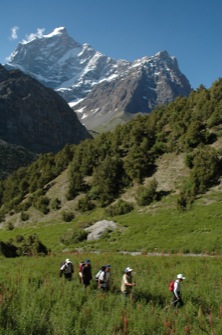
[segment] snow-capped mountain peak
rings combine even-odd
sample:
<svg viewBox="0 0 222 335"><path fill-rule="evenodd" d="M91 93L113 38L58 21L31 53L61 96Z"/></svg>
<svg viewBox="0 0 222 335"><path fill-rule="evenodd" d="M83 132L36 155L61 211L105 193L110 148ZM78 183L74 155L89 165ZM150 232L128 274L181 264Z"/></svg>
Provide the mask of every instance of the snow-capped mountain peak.
<svg viewBox="0 0 222 335"><path fill-rule="evenodd" d="M20 43L15 51L11 54L9 62L5 66L8 68L18 68L24 72L32 76L45 85L57 91L70 104L75 105L76 111L80 110L84 110L84 123L87 124L87 118L91 121L91 114L95 119L97 115L106 115L105 119L107 120L107 114L123 113L150 112L155 105L161 103L166 103L173 100L177 95L188 95L191 90L190 84L184 75L180 71L175 57L170 56L166 50L161 51L150 57L145 56L132 62L124 60L114 60L98 51L94 50L93 47L86 43L81 45L69 36L65 27L60 27L53 30L50 34L44 35L44 31L40 29L37 33L27 37L27 40ZM132 103L133 96L136 100ZM79 116L82 117L83 113Z"/></svg>
<svg viewBox="0 0 222 335"><path fill-rule="evenodd" d="M65 27L58 27L60 28L56 28L49 34L43 36L46 38L50 38L50 37L59 35L63 34L67 34L67 31Z"/></svg>
<svg viewBox="0 0 222 335"><path fill-rule="evenodd" d="M43 34L45 30L45 29L38 28L37 31L37 33L33 33L29 35L21 42L19 43L23 44L27 44L33 41L34 40L39 39L50 38L54 36L59 36L63 34L66 34L67 32L65 27L58 27L60 28L55 28L52 32L46 35Z"/></svg>

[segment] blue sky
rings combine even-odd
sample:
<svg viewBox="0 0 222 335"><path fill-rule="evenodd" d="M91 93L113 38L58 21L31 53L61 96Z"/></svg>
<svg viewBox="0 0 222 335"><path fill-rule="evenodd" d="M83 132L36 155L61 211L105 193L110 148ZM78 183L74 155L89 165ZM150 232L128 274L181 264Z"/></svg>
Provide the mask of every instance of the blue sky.
<svg viewBox="0 0 222 335"><path fill-rule="evenodd" d="M159 51L167 50L170 55L177 58L180 69L190 81L192 88L196 89L202 84L208 89L214 81L222 77L222 0L216 0L105 0L10 0L1 0L0 41L0 63L5 65L6 59L16 48L19 42L27 38L30 34L35 33L40 29L44 29L44 34L48 34L55 28L65 26L70 36L79 43L88 43L96 50L114 59L124 59L130 61L146 56L152 56Z"/></svg>

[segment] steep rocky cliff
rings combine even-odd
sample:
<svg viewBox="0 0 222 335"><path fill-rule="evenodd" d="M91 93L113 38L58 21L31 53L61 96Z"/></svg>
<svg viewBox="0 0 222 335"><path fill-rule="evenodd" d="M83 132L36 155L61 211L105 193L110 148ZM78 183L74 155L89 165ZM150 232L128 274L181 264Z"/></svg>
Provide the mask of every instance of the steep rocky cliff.
<svg viewBox="0 0 222 335"><path fill-rule="evenodd" d="M12 144L20 145L29 150L36 153L57 152L63 148L67 144L77 144L90 136L85 127L81 124L76 115L63 98L51 89L44 86L36 80L18 70L7 71L4 67L0 65L0 139Z"/></svg>

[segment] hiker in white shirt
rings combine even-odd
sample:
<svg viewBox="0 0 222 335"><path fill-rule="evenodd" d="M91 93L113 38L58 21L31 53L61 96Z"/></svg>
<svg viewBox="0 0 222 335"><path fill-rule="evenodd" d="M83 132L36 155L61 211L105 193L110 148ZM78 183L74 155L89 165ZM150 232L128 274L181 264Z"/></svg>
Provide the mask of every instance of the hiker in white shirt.
<svg viewBox="0 0 222 335"><path fill-rule="evenodd" d="M100 288L105 291L108 291L109 287L110 273L111 266L108 264L103 267L102 268L102 269L98 278L98 288Z"/></svg>
<svg viewBox="0 0 222 335"><path fill-rule="evenodd" d="M177 307L182 307L184 303L183 302L181 294L181 283L185 278L182 274L178 274L177 277L177 278L174 283L173 297L172 304L174 307L179 306Z"/></svg>
<svg viewBox="0 0 222 335"><path fill-rule="evenodd" d="M66 259L65 261L60 268L60 276L61 278L63 274L65 278L65 279L70 281L71 279L72 281L73 272L74 274L74 268L73 263L69 260L71 259Z"/></svg>
<svg viewBox="0 0 222 335"><path fill-rule="evenodd" d="M121 289L122 294L126 297L130 296L130 295L132 291L133 286L137 285L133 282L132 273L133 269L132 269L129 267L127 267L124 272L124 275L122 276Z"/></svg>

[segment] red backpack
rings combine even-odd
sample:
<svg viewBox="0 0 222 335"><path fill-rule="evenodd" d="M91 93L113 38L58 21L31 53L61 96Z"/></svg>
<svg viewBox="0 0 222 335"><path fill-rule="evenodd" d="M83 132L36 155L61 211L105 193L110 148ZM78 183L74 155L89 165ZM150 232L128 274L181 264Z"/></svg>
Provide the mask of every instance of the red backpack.
<svg viewBox="0 0 222 335"><path fill-rule="evenodd" d="M80 262L79 265L79 272L82 272L83 268L85 264L85 262Z"/></svg>
<svg viewBox="0 0 222 335"><path fill-rule="evenodd" d="M169 285L169 289L172 293L174 290L174 281L171 281Z"/></svg>

